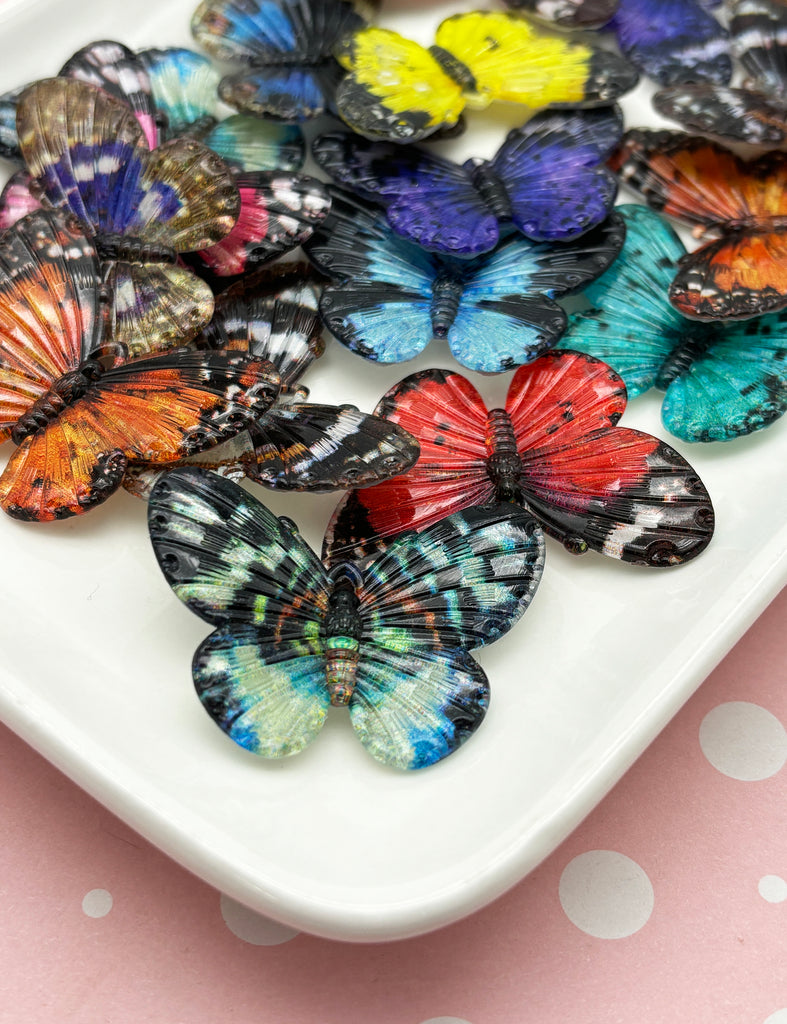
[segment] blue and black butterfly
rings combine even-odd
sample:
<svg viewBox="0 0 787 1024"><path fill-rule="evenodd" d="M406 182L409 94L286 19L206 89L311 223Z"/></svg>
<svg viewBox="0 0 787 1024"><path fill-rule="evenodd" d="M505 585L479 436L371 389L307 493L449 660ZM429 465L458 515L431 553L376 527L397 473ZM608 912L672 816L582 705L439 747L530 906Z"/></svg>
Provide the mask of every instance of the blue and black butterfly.
<svg viewBox="0 0 787 1024"><path fill-rule="evenodd" d="M610 364L624 379L629 398L655 387L666 392L662 408L662 421L670 432L685 441L724 441L762 429L787 411L787 311L740 322L701 322L683 317L667 300L668 289L686 249L669 224L645 206L627 205L616 208L626 221L626 240L619 260L600 278L584 290L594 309L570 316L569 328L556 347L582 350Z"/></svg>
<svg viewBox="0 0 787 1024"><path fill-rule="evenodd" d="M319 308L330 331L349 349L371 360L386 363L402 362L417 356L433 337L447 340L454 357L467 368L487 373L502 372L533 359L556 341L566 327L566 314L553 299L580 290L611 264L619 251L625 234L622 220L614 214L582 238L568 243L535 243L520 236L503 242L489 255L461 260L430 253L392 233L384 213L371 210L361 202L334 188L331 212L303 246L310 260L333 281L324 288Z"/></svg>
<svg viewBox="0 0 787 1024"><path fill-rule="evenodd" d="M529 512L506 503L464 510L417 534L402 534L364 569L342 560L327 568L305 542L290 519L278 518L233 482L200 469L178 469L155 486L149 504L150 535L160 567L177 596L195 613L216 627L196 651L192 666L195 687L206 711L235 743L267 759L297 754L317 736L331 706L348 708L352 724L365 749L377 760L400 769L424 768L454 752L479 727L489 704L489 685L484 672L467 652L502 637L526 610L542 574L544 551L542 534Z"/></svg>
<svg viewBox="0 0 787 1024"><path fill-rule="evenodd" d="M324 350L323 327L318 311L319 287L308 264L284 264L247 276L217 297L213 320L195 341L199 348L247 354L274 364L281 382L278 398L264 414L243 433L195 460L235 480L246 478L276 490L327 491L370 486L410 468L418 457L418 445L406 430L348 404L338 405L308 403L309 390L300 383L303 375ZM153 484L166 471L139 463L131 466L124 481L127 490L146 498Z"/></svg>
<svg viewBox="0 0 787 1024"><path fill-rule="evenodd" d="M224 77L219 88L222 99L239 110L292 123L308 120L332 109L334 92L343 72L332 56L335 45L348 34L365 26L366 20L361 11L372 6L338 0L203 0L193 15L191 26L194 38L213 57L222 62L247 65L247 70Z"/></svg>
<svg viewBox="0 0 787 1024"><path fill-rule="evenodd" d="M373 142L345 132L332 132L316 138L311 149L319 165L339 183L367 200L383 206L395 232L431 251L462 258L493 250L505 228L512 226L529 238L538 241L565 241L578 237L605 220L617 195L617 177L603 164L622 138L623 120L617 107L574 111L548 111L535 115L524 127L512 130L492 160L468 160L462 166L419 147L406 147L388 142Z"/></svg>

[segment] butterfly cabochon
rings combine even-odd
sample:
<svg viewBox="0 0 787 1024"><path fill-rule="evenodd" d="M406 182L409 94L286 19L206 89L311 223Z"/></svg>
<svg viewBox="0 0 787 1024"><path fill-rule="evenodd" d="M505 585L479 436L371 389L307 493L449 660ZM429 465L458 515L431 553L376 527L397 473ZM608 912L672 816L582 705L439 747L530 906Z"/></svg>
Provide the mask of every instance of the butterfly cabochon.
<svg viewBox="0 0 787 1024"><path fill-rule="evenodd" d="M742 322L702 322L685 318L667 301L667 289L687 251L670 225L655 212L640 204L616 207L626 224L626 240L619 258L608 271L584 290L593 309L570 315L569 328L555 347L585 351L611 365L623 379L630 399L653 387L665 392L661 413L663 425L674 435L687 442L726 441L768 426L787 411L787 310Z"/></svg>
<svg viewBox="0 0 787 1024"><path fill-rule="evenodd" d="M543 567L543 538L531 514L506 503L460 512L422 532L398 537L364 569L345 561L327 569L286 517L279 519L234 482L194 467L175 471L157 484L149 502L150 535L159 565L178 598L216 629L195 652L192 669L196 690L208 715L240 746L268 759L297 754L318 735L330 706L346 706L358 738L373 758L400 769L426 768L455 751L480 726L489 702L489 684L483 671L467 652L500 638L521 617L535 593Z"/></svg>
<svg viewBox="0 0 787 1024"><path fill-rule="evenodd" d="M244 432L192 460L237 481L245 477L275 490L328 491L367 486L408 469L418 457L418 446L410 434L386 420L360 411L354 406L310 403L301 379L310 366L324 352L323 327L318 311L319 291L307 264L283 264L249 275L217 297L213 320L195 342L203 348L248 354L259 360L269 360L278 372L282 384L275 402ZM123 483L135 495L147 498L154 483L169 469L132 464Z"/></svg>
<svg viewBox="0 0 787 1024"><path fill-rule="evenodd" d="M504 0L505 5L515 11L520 11L539 20L565 28L588 29L598 29L607 24L613 16L618 5L618 0Z"/></svg>
<svg viewBox="0 0 787 1024"><path fill-rule="evenodd" d="M787 8L777 0L739 0L730 5L729 27L734 55L738 57L746 74L745 81L733 87L718 81L690 81L661 90L653 96L653 105L659 113L690 131L713 135L726 140L778 147L787 139Z"/></svg>
<svg viewBox="0 0 787 1024"><path fill-rule="evenodd" d="M336 181L368 201L382 206L393 231L429 250L463 258L492 250L510 226L535 241L566 241L580 236L606 219L617 195L617 178L604 164L623 136L623 117L616 106L601 109L539 112L522 127L512 130L491 160L468 160L461 166L422 147L370 141L346 132L330 132L317 137L311 147L318 164Z"/></svg>
<svg viewBox="0 0 787 1024"><path fill-rule="evenodd" d="M123 347L105 338L100 263L93 246L72 215L42 209L24 218L0 238L0 436L17 444L0 478L0 507L12 517L29 521L51 521L83 513L101 503L120 486L128 461L143 460L162 463L190 455L238 433L272 403L281 387L273 364L234 353L206 353L180 349L153 357L128 361Z"/></svg>
<svg viewBox="0 0 787 1024"><path fill-rule="evenodd" d="M240 204L237 187L228 168L214 152L191 138L174 139L151 151L131 107L103 90L78 79L55 78L39 81L21 93L17 111L19 143L35 186L49 205L71 212L95 242L106 265L105 279L114 303L112 314L115 336L131 353L139 351L140 339L145 339L146 350L165 349L188 340L211 318L214 300L208 286L187 270L175 265L179 253L207 248L222 239L236 223Z"/></svg>
<svg viewBox="0 0 787 1024"><path fill-rule="evenodd" d="M494 101L519 103L534 110L548 105L573 107L609 105L638 82L635 68L618 55L559 34L550 34L510 12L481 11L449 17L438 26L434 45L428 49L390 30L370 27L349 35L334 51L347 73L335 91L338 114L354 131L367 137L403 143L416 142L440 130L456 126L466 106L482 110Z"/></svg>
<svg viewBox="0 0 787 1024"><path fill-rule="evenodd" d="M626 562L656 567L676 566L697 556L708 545L714 530L714 513L707 490L690 464L667 443L647 433L617 425L627 405L623 380L605 363L579 352L551 351L514 373L503 408L488 410L479 392L467 378L450 370L432 369L414 373L389 389L375 410L411 432L417 438L422 454L412 470L387 482L344 497L333 514L322 553L328 562L349 556L359 561L373 554L382 540L404 530L420 530L444 515L499 499L525 505L536 516L545 532L559 539L572 554L592 550Z"/></svg>
<svg viewBox="0 0 787 1024"><path fill-rule="evenodd" d="M633 129L627 132L612 162L624 183L639 192L650 207L694 227L694 235L720 234L684 257L669 289L669 301L685 316L703 320L747 319L787 307L787 153L773 152L747 162L717 142L679 132Z"/></svg>
<svg viewBox="0 0 787 1024"><path fill-rule="evenodd" d="M376 4L335 0L203 0L196 9L191 22L192 34L201 47L219 62L247 65L243 71L229 74L222 79L219 88L220 97L230 105L247 113L288 122L307 121L333 109L335 88L342 72L333 56L333 49L346 35L365 26Z"/></svg>
<svg viewBox="0 0 787 1024"><path fill-rule="evenodd" d="M361 201L333 187L331 212L302 247L312 263L332 280L323 290L319 308L328 329L350 350L370 360L383 363L402 362L416 357L433 338L446 339L454 359L471 369L486 373L501 372L531 360L551 345L566 328L566 315L554 298L578 291L610 265L620 251L624 235L624 224L614 213L595 229L567 243L536 243L518 235L503 241L492 253L464 260L432 254L393 233L382 211L371 209Z"/></svg>

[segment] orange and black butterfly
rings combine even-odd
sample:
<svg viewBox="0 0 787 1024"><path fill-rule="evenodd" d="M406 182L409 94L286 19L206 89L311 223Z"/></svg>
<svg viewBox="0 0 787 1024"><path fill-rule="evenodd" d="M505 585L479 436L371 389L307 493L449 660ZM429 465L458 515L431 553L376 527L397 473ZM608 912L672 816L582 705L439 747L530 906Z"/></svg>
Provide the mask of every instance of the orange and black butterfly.
<svg viewBox="0 0 787 1024"><path fill-rule="evenodd" d="M670 302L684 315L700 320L745 319L787 308L787 152L772 152L748 163L720 144L680 132L629 130L612 162L624 182L639 192L651 207L694 227L695 236L718 235L683 258L669 291Z"/></svg>
<svg viewBox="0 0 787 1024"><path fill-rule="evenodd" d="M128 462L142 460L161 464L191 455L237 434L266 411L279 392L280 376L271 363L238 353L196 352L181 348L159 356L129 360L124 346L105 337L106 305L98 256L74 218L60 212L41 210L27 216L5 233L0 244L0 440L10 439L17 445L0 477L0 508L17 519L44 522L80 514L103 502L120 485Z"/></svg>

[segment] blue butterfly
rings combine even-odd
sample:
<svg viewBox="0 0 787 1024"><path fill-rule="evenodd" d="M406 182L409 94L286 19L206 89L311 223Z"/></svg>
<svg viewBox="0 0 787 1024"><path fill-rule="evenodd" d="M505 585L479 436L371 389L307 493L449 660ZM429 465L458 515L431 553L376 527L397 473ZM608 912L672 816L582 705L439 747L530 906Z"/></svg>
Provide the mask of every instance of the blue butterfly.
<svg viewBox="0 0 787 1024"><path fill-rule="evenodd" d="M150 535L159 564L176 595L195 613L217 628L199 646L192 663L194 686L208 714L239 745L267 759L297 754L317 736L331 706L347 707L358 738L373 757L397 769L420 769L454 752L480 726L489 701L489 684L483 671L467 652L502 637L525 611L540 581L544 556L543 537L530 513L509 503L469 509L442 520L419 533L402 534L364 568L338 560L328 570L286 517L279 519L236 483L203 470L190 468L175 470L155 486L149 504Z"/></svg>
<svg viewBox="0 0 787 1024"><path fill-rule="evenodd" d="M621 247L624 234L623 221L615 215L577 241L566 243L537 243L518 236L502 243L491 253L468 261L432 254L392 233L385 216L337 189L332 189L332 210L303 246L310 260L334 282L324 287L319 308L330 331L349 349L373 361L396 363L416 357L433 337L446 339L455 358L467 368L487 373L501 372L532 360L556 341L565 329L566 315L553 298L580 290L611 264Z"/></svg>
<svg viewBox="0 0 787 1024"><path fill-rule="evenodd" d="M332 108L334 92L343 72L331 54L335 46L345 35L365 26L366 21L358 9L363 5L339 0L203 0L193 15L191 26L195 39L211 56L222 62L251 65L247 70L225 77L220 84L220 97L239 110L288 122L299 122L313 118Z"/></svg>
<svg viewBox="0 0 787 1024"><path fill-rule="evenodd" d="M626 223L626 240L619 259L602 277L584 289L595 309L570 316L569 328L556 347L581 350L605 361L623 377L630 398L655 386L666 392L662 408L662 421L669 431L684 441L724 441L762 429L787 411L787 311L741 322L701 322L683 317L667 300L668 289L686 249L670 226L658 214L643 206L627 205L616 207Z"/></svg>
<svg viewBox="0 0 787 1024"><path fill-rule="evenodd" d="M623 119L617 107L579 111L548 111L535 115L524 127L512 130L492 160L468 160L462 166L422 148L370 141L346 132L333 132L317 137L311 146L315 159L328 174L366 200L383 206L394 231L429 250L463 258L492 250L499 241L501 228L512 225L527 237L539 241L563 241L576 238L605 220L617 195L617 178L603 164L623 137Z"/></svg>

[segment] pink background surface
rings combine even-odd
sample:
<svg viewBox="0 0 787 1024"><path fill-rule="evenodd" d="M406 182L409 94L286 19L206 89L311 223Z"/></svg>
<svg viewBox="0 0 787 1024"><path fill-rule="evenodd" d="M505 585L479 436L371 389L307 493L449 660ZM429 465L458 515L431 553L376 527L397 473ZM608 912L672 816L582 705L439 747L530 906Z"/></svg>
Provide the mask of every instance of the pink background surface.
<svg viewBox="0 0 787 1024"><path fill-rule="evenodd" d="M564 844L529 877L490 907L447 929L417 939L384 945L348 945L296 934L235 905L177 866L67 780L8 730L0 725L0 811L5 832L0 857L3 926L0 932L0 1022L62 1024L218 1024L499 1024L667 1024L787 1024L787 590L779 596L620 783Z"/></svg>

